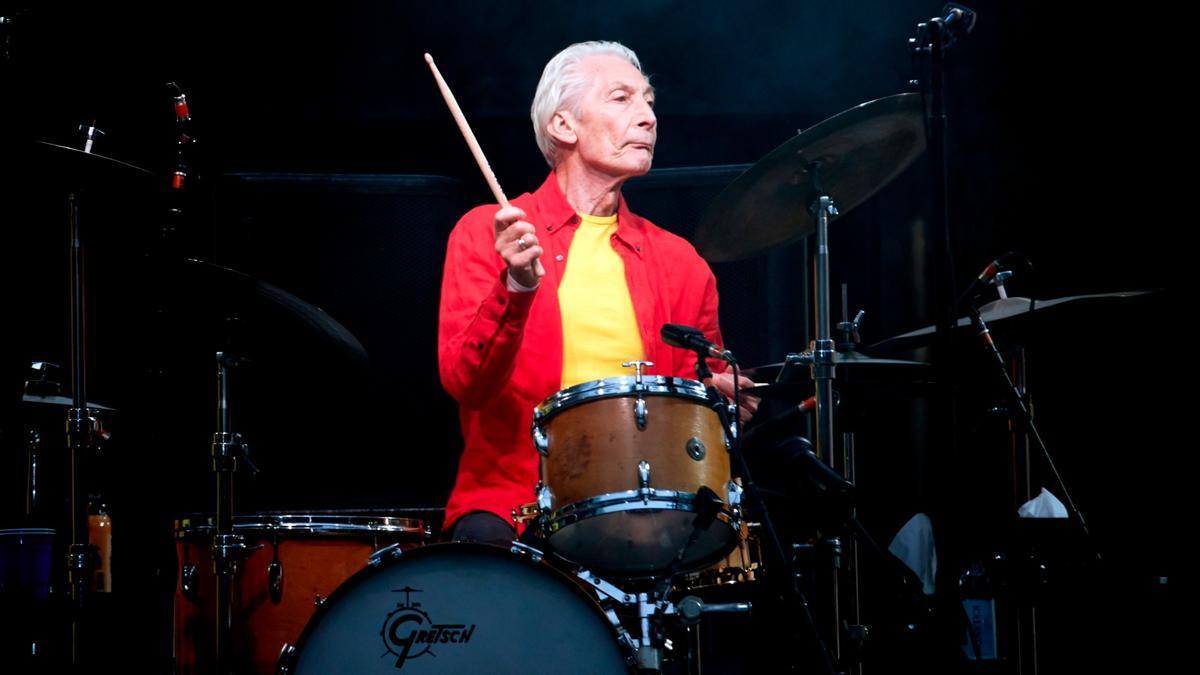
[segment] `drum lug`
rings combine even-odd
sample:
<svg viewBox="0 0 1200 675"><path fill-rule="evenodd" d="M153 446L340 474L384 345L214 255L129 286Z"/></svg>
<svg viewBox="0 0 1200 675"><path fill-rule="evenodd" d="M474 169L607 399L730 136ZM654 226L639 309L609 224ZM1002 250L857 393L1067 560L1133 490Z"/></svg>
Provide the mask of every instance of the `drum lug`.
<svg viewBox="0 0 1200 675"><path fill-rule="evenodd" d="M638 397L635 403L635 420L638 430L641 431L645 430L648 414L646 402L641 393L639 392Z"/></svg>
<svg viewBox="0 0 1200 675"><path fill-rule="evenodd" d="M198 593L197 578L198 569L196 564L192 563L186 563L182 566L180 583L183 596L192 602L196 602Z"/></svg>
<svg viewBox="0 0 1200 675"><path fill-rule="evenodd" d="M638 476L639 492L644 498L653 494L650 484L650 466L649 462L643 459L638 463Z"/></svg>
<svg viewBox="0 0 1200 675"><path fill-rule="evenodd" d="M277 539L273 538L272 545L272 559L267 568L268 574L268 585L270 600L275 604L279 604L282 598L284 569L281 562L278 558L278 543Z"/></svg>
<svg viewBox="0 0 1200 675"><path fill-rule="evenodd" d="M277 663L275 673L277 675L287 675L291 672L295 658L296 648L290 644L285 642L282 647L277 659Z"/></svg>
<svg viewBox="0 0 1200 675"><path fill-rule="evenodd" d="M549 448L549 440L540 424L541 414L539 411L535 410L532 426L532 434L535 447L539 454L544 457L548 456Z"/></svg>
<svg viewBox="0 0 1200 675"><path fill-rule="evenodd" d="M550 487L539 481L535 491L536 495L537 507L542 514L546 514L552 511L554 503L554 495Z"/></svg>
<svg viewBox="0 0 1200 675"><path fill-rule="evenodd" d="M642 360L636 360L622 363L622 367L631 367L635 368L635 379L634 388L637 393L637 399L635 403L635 421L639 431L644 430L646 426L648 413L646 404L643 393L646 389L643 379L644 369L655 366L653 362Z"/></svg>
<svg viewBox="0 0 1200 675"><path fill-rule="evenodd" d="M273 560L268 565L268 579L269 595L272 603L277 604L281 601L282 597L283 577L283 565L277 560Z"/></svg>

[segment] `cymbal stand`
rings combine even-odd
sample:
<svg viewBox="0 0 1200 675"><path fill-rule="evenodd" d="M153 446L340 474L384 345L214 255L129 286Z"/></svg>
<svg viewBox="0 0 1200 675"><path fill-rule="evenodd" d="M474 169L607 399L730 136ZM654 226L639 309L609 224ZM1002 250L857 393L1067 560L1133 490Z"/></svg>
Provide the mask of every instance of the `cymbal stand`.
<svg viewBox="0 0 1200 675"><path fill-rule="evenodd" d="M805 168L810 180L811 197L809 208L816 222L816 240L814 297L816 338L810 344L809 350L796 356L795 361L809 365L815 392L815 444L818 457L828 466L834 466L834 400L832 384L836 374L835 368L836 346L831 334L829 294L830 288L828 221L839 213L831 196L824 192L820 180L819 165L811 161ZM840 610L838 606L838 570L834 569L831 578L834 586L831 590L832 636L835 642L833 651L838 659L842 660ZM834 553L840 551L841 542L834 537L826 542ZM834 555L833 560L840 565L840 555Z"/></svg>
<svg viewBox="0 0 1200 675"><path fill-rule="evenodd" d="M710 406L717 414L728 440L731 468L735 474L741 476L745 497L759 509L759 516L767 536L769 550L782 567L791 568L790 582L786 587L786 593L803 617L803 622L811 631L811 635L822 670L829 675L834 675L835 671L831 653L813 616L810 602L798 585L795 570L795 554L789 555L783 546L770 514L764 497L753 479L741 446L741 434L730 419L728 406L712 382L713 374L707 364L706 351L697 349L695 370L698 380L704 383ZM737 360L731 360L730 364L736 379L737 371ZM833 341L828 341L831 353ZM832 353L828 357L832 368ZM826 306L826 335L828 330Z"/></svg>
<svg viewBox="0 0 1200 675"><path fill-rule="evenodd" d="M79 666L83 661L84 610L92 570L98 557L95 547L89 544L88 531L85 468L94 432L92 415L87 405L85 250L80 219L80 189L76 186L68 195L68 219L70 330L70 376L72 384L72 405L67 411L66 427L68 454L69 487L68 494L71 541L67 551L67 574L71 616L70 645L72 665ZM85 151L90 153L96 138L104 134L92 124L81 126L86 135Z"/></svg>
<svg viewBox="0 0 1200 675"><path fill-rule="evenodd" d="M238 570L238 566L248 551L242 536L234 532L232 511L234 499L233 476L238 469L240 460L245 460L251 470L255 468L246 455L247 448L240 435L231 431L229 400L229 371L239 363L239 359L224 352L216 352L217 374L217 428L212 441L212 466L217 478L217 527L212 544L214 571L217 579L215 660L218 674L233 673L233 665L231 640L233 632L232 599L233 582Z"/></svg>
<svg viewBox="0 0 1200 675"><path fill-rule="evenodd" d="M869 632L862 622L861 603L861 580L859 562L859 544L857 534L852 531L847 538L842 570L834 570L834 577L844 572L848 586L841 597L836 598L838 609L844 606L848 615L845 619L846 653L852 662L849 672L858 674L862 672L861 655ZM840 340L836 350L840 353L854 353L861 342L860 326L865 312L859 309L852 321L849 317L848 288L846 284L841 284L842 321L838 325ZM843 415L841 470L843 479L852 485L857 485L855 427L852 422L846 423ZM857 500L850 506L850 518L857 521Z"/></svg>

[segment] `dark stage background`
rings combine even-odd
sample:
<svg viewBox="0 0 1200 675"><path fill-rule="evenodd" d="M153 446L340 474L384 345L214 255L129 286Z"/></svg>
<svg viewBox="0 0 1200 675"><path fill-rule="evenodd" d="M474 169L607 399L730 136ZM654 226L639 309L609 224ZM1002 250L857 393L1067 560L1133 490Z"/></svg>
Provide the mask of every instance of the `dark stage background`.
<svg viewBox="0 0 1200 675"><path fill-rule="evenodd" d="M60 166L29 148L33 139L76 145L78 124L94 120L107 132L96 151L163 173L174 167L170 80L187 91L193 118L192 189L172 202L160 185L124 186L85 196L83 221L89 253L89 398L118 408L95 482L114 514L116 594L124 594L125 635L146 636L139 664L163 670L169 658L161 596L175 585L170 519L214 508L208 446L213 428L213 352L231 339L253 359L234 379L234 424L250 441L261 475L238 481L241 512L362 509L393 514L440 507L451 488L461 442L454 403L440 388L435 361L437 306L445 239L458 216L488 193L420 55L433 53L510 196L537 187L547 171L529 130L528 107L543 64L565 44L590 38L619 40L637 51L658 92L659 139L654 172L626 186L632 208L689 237L709 201L740 172L796 133L856 104L907 90L913 71L905 42L943 3L923 1L546 3L542 2L347 3L306 8L282 2L177 4L138 9L4 1L0 64L0 133L4 148L0 211L0 296L6 347L0 354L0 494L5 524L21 521L26 433L32 425L60 435L60 413L18 404L31 360L68 364L64 186ZM1042 298L1160 288L1143 298L1075 304L996 330L1002 349L1028 348L1029 386L1043 433L1092 528L1091 544L1076 542L1065 525L1032 545L1048 565L1049 585L1037 585L1042 672L1072 672L1103 663L1138 667L1168 657L1168 585L1186 532L1176 493L1184 475L1178 380L1192 369L1175 336L1184 332L1178 272L1188 226L1172 200L1186 191L1172 166L1183 149L1170 17L1139 18L1131 4L1086 10L1023 0L973 3L979 22L947 62L952 246L959 288L1001 252L1019 250L1034 263L1011 280L1010 294ZM1004 420L987 412L998 400L977 357L954 355L960 432L956 452L937 444L923 397L878 401L864 411L858 466L860 518L885 545L915 511L931 514L938 539L938 608L954 606L957 576L973 561L1027 555L1034 537L1014 524L1013 461ZM851 314L864 308L864 345L929 324L935 319L927 155L831 228L834 289L847 284ZM807 346L811 309L806 241L743 262L716 264L726 342L745 364L769 364ZM1015 651L991 670L960 662L954 621L945 618L918 647L887 625L897 617L882 590L864 601L881 637L867 664L965 672L1018 672ZM320 337L215 267L169 262L184 255L232 268L324 309L366 349L365 363L330 336ZM873 356L928 358L895 345ZM1060 494L1037 463L1034 482ZM1089 545L1105 562L1084 564Z"/></svg>

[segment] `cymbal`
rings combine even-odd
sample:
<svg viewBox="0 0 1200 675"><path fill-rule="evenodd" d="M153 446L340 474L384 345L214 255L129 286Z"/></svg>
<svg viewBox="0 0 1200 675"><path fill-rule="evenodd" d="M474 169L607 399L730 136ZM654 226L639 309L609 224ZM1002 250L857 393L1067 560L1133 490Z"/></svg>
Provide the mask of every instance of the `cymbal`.
<svg viewBox="0 0 1200 675"><path fill-rule="evenodd" d="M10 147L9 165L11 170L33 173L52 181L61 188L68 189L95 187L152 187L156 174L139 166L97 153L89 153L79 149L45 141L35 141L30 145L20 148Z"/></svg>
<svg viewBox="0 0 1200 675"><path fill-rule="evenodd" d="M365 366L369 359L366 349L352 333L322 309L278 287L234 269L196 258L184 258L175 275L178 309L185 314L192 311L222 314L238 314L250 324L251 332L260 342L257 357L294 347L296 338L307 337L361 366ZM283 339L290 343L271 346L271 341Z"/></svg>
<svg viewBox="0 0 1200 675"><path fill-rule="evenodd" d="M71 396L53 395L44 396L31 393L24 393L21 400L23 404L30 404L34 406L43 406L69 408L73 405L73 400ZM88 409L109 412L115 412L115 408L106 405L90 402L85 405Z"/></svg>
<svg viewBox="0 0 1200 675"><path fill-rule="evenodd" d="M989 324L1026 315L1036 314L1052 307L1086 301L1115 300L1137 297L1158 292L1154 289L1070 296L1036 301L1022 297L1014 297L1002 298L985 304L979 307L980 314L984 321ZM928 337L936 333L937 325L931 325L915 330L888 338L872 346L891 345ZM968 328L972 325L969 317L958 318L956 326L960 329Z"/></svg>
<svg viewBox="0 0 1200 675"><path fill-rule="evenodd" d="M835 384L851 385L906 384L920 384L933 382L933 369L930 363L893 359L877 359L858 352L837 352L835 356ZM791 390L811 389L811 369L806 365L797 365L785 369L785 363L775 363L742 370L742 374L760 383L769 379L770 383L741 390L746 393L765 397L792 396Z"/></svg>
<svg viewBox="0 0 1200 675"><path fill-rule="evenodd" d="M693 241L699 253L710 262L726 262L748 257L796 240L815 232L816 222L808 207L816 196L812 185L814 172L823 191L831 196L841 216L866 200L903 171L924 151L926 144L922 103L919 94L906 93L863 103L811 127L779 146L726 187L712 202L701 219Z"/></svg>

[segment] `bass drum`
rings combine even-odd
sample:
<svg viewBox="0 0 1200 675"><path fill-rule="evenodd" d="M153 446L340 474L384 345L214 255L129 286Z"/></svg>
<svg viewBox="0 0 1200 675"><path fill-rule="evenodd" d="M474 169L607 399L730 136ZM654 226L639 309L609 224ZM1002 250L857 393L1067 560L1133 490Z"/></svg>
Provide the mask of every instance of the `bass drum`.
<svg viewBox="0 0 1200 675"><path fill-rule="evenodd" d="M309 622L295 647L285 647L277 672L298 675L326 673L449 673L526 674L532 672L618 674L629 673L613 621L581 586L548 565L502 547L465 543L435 544L405 552L390 560L377 560L343 584Z"/></svg>

